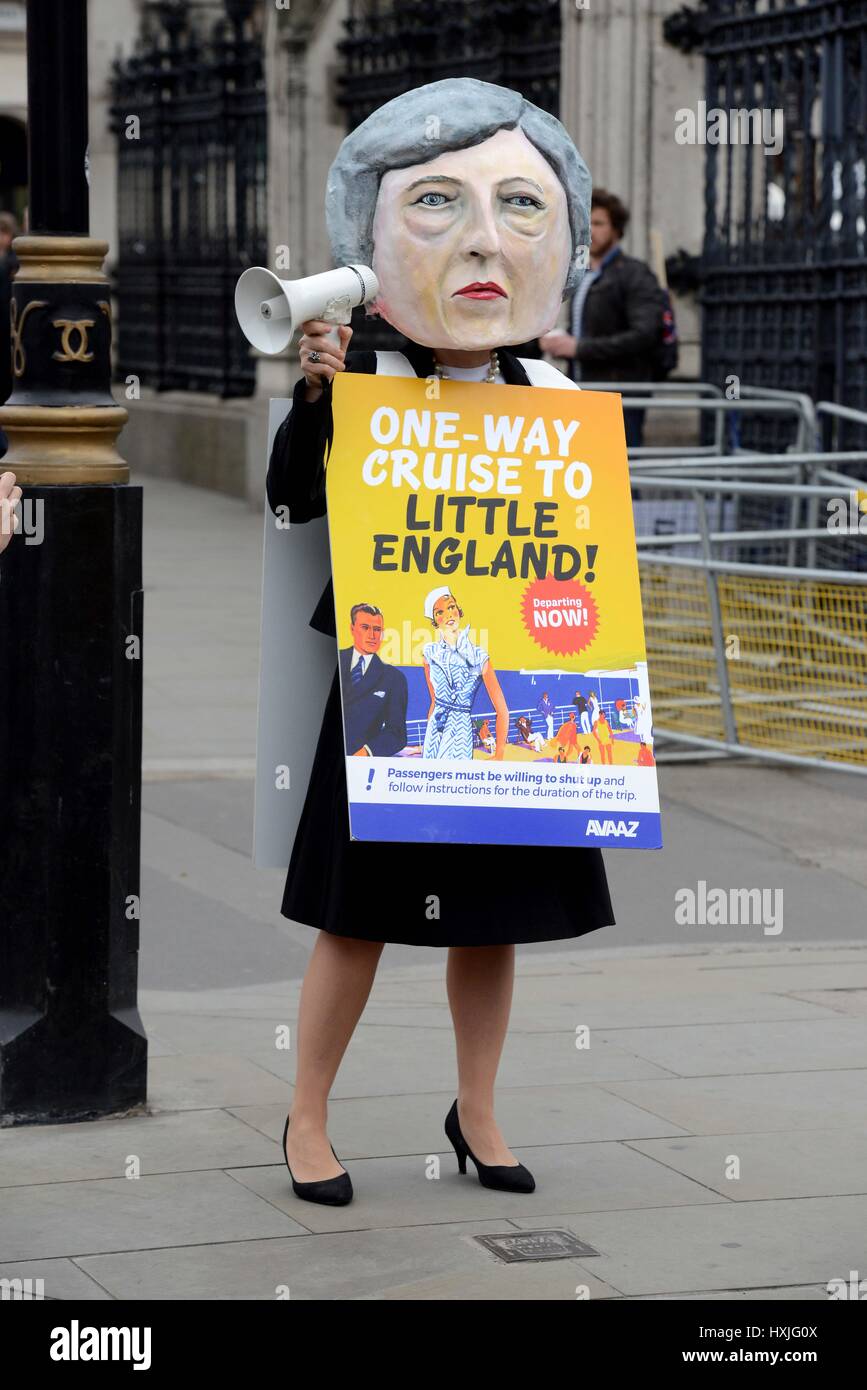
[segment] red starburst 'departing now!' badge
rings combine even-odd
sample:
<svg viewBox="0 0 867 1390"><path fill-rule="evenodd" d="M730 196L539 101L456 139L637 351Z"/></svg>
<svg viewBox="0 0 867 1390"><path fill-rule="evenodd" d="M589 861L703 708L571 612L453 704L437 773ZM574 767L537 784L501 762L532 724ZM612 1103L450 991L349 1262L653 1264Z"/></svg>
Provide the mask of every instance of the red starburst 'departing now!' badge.
<svg viewBox="0 0 867 1390"><path fill-rule="evenodd" d="M559 580L549 577L533 581L525 590L522 601L522 615L526 629L535 642L548 651L564 655L581 652L593 641L597 633L599 621L598 607L592 594L584 584L573 580Z"/></svg>

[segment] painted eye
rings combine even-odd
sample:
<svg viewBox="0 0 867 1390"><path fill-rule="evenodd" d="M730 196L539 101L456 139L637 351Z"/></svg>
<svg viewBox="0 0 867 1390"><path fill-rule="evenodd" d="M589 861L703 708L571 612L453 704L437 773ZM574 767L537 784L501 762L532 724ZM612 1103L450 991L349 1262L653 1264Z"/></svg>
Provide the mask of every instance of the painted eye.
<svg viewBox="0 0 867 1390"><path fill-rule="evenodd" d="M541 209L545 206L541 201L529 195L524 194L508 196L505 201L512 205L524 208L527 207L534 207L537 209Z"/></svg>
<svg viewBox="0 0 867 1390"><path fill-rule="evenodd" d="M430 191L420 196L415 203L428 207L441 207L454 200L448 198L444 193Z"/></svg>

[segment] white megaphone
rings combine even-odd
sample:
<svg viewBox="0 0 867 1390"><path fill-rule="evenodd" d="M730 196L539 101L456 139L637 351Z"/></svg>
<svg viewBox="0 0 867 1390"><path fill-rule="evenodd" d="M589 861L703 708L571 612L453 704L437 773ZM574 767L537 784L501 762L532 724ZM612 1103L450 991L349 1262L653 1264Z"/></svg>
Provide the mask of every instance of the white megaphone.
<svg viewBox="0 0 867 1390"><path fill-rule="evenodd" d="M352 309L374 299L380 287L372 270L365 265L350 265L294 281L281 279L265 267L252 267L243 272L237 283L235 293L235 310L238 321L249 342L262 353L275 354L286 348L299 324L312 319L321 320L337 325L350 323ZM338 345L339 337L336 326L328 335Z"/></svg>

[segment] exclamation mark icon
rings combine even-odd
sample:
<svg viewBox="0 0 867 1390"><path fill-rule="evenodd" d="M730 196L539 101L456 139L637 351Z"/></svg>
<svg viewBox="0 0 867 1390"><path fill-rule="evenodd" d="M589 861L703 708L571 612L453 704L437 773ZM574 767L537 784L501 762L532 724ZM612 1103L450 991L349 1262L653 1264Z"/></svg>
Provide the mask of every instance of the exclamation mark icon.
<svg viewBox="0 0 867 1390"><path fill-rule="evenodd" d="M375 769L371 768L368 774L368 778L366 790L370 790L375 774Z"/></svg>

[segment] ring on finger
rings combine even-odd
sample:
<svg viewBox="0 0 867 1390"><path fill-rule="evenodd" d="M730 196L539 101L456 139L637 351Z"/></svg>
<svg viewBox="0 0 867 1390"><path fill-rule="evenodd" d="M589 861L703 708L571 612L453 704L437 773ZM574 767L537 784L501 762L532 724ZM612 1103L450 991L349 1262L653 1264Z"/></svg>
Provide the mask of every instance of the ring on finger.
<svg viewBox="0 0 867 1390"><path fill-rule="evenodd" d="M321 357L320 353L316 350L311 350L309 353L309 361L312 363L318 363L321 361Z"/></svg>

